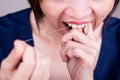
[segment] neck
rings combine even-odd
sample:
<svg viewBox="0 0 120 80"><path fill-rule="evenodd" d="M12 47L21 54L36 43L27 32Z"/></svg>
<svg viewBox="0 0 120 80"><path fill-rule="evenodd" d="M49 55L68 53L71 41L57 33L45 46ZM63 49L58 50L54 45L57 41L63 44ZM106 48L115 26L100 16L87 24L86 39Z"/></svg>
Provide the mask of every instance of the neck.
<svg viewBox="0 0 120 80"><path fill-rule="evenodd" d="M38 29L35 19L33 11L31 11L30 16L30 20L33 34L39 37L41 38L39 39L42 39L46 41L51 41L49 42L53 41L55 44L57 42L58 43L62 42L60 41L62 36L62 34L60 34L60 33L56 31L57 30L53 28L55 27L50 26L46 19L44 17L43 22L40 22L39 24L40 30Z"/></svg>

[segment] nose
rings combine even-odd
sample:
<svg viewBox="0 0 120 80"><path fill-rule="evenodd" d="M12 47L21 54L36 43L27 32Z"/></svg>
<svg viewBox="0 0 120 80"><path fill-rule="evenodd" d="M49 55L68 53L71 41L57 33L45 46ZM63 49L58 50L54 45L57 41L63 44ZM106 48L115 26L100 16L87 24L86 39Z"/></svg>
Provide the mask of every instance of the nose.
<svg viewBox="0 0 120 80"><path fill-rule="evenodd" d="M91 9L90 5L88 1L90 0L71 0L70 4L64 9L64 11L65 15L71 17L79 19L83 19L83 18L87 17L92 14L92 7Z"/></svg>

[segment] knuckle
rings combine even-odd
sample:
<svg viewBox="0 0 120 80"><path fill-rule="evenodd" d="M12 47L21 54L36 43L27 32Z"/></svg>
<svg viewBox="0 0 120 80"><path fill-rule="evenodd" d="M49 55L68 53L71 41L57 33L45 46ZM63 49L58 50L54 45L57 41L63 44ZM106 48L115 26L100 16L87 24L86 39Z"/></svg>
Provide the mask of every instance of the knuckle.
<svg viewBox="0 0 120 80"><path fill-rule="evenodd" d="M65 45L67 48L69 46L69 42L66 42Z"/></svg>
<svg viewBox="0 0 120 80"><path fill-rule="evenodd" d="M1 69L9 69L7 68L11 65L9 65L7 59L3 59L3 61L1 63Z"/></svg>
<svg viewBox="0 0 120 80"><path fill-rule="evenodd" d="M3 63L6 63L6 59L3 59L1 63L2 66L1 67L5 64Z"/></svg>
<svg viewBox="0 0 120 80"><path fill-rule="evenodd" d="M77 38L79 34L80 33L76 30L74 31L73 32L74 38Z"/></svg>
<svg viewBox="0 0 120 80"><path fill-rule="evenodd" d="M60 56L65 56L66 54L66 47L62 47L60 51Z"/></svg>
<svg viewBox="0 0 120 80"><path fill-rule="evenodd" d="M79 47L76 48L77 47L73 48L73 55L77 57L81 56L79 54L82 52L81 49L77 48Z"/></svg>
<svg viewBox="0 0 120 80"><path fill-rule="evenodd" d="M73 54L70 48L68 51L67 49L67 56L70 58L72 58Z"/></svg>
<svg viewBox="0 0 120 80"><path fill-rule="evenodd" d="M35 66L35 64L36 64L34 60L33 60L29 62L25 61L22 63L25 64L27 66Z"/></svg>
<svg viewBox="0 0 120 80"><path fill-rule="evenodd" d="M78 32L78 30L74 29L70 31L72 31L72 34L76 35Z"/></svg>
<svg viewBox="0 0 120 80"><path fill-rule="evenodd" d="M66 44L66 47L71 47L73 43L71 42L73 41L70 41L66 42L65 46Z"/></svg>
<svg viewBox="0 0 120 80"><path fill-rule="evenodd" d="M65 54L64 55L64 50L62 48L60 51L60 56L64 56Z"/></svg>
<svg viewBox="0 0 120 80"><path fill-rule="evenodd" d="M78 47L74 47L73 50L74 53L79 53L80 49Z"/></svg>

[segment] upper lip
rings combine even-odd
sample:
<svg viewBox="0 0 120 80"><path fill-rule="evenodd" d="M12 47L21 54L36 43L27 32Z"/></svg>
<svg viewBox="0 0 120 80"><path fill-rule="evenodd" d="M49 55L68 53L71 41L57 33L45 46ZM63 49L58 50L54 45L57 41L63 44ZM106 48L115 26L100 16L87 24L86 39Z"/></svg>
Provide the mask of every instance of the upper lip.
<svg viewBox="0 0 120 80"><path fill-rule="evenodd" d="M73 21L69 21L71 22L65 22L71 24L80 25L85 24L90 22L84 21L79 22Z"/></svg>

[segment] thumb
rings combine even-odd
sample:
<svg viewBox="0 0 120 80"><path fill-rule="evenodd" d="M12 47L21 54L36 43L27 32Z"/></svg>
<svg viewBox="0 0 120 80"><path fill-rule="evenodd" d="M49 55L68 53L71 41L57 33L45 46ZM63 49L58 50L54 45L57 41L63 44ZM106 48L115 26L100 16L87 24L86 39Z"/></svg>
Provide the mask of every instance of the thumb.
<svg viewBox="0 0 120 80"><path fill-rule="evenodd" d="M94 40L95 38L94 39L94 34L93 27L91 23L90 23L85 27L88 27L88 31L87 35L89 38Z"/></svg>
<svg viewBox="0 0 120 80"><path fill-rule="evenodd" d="M20 54L22 57L22 55L24 51L24 45L22 41L20 40L15 40L14 45L14 47L15 53Z"/></svg>

